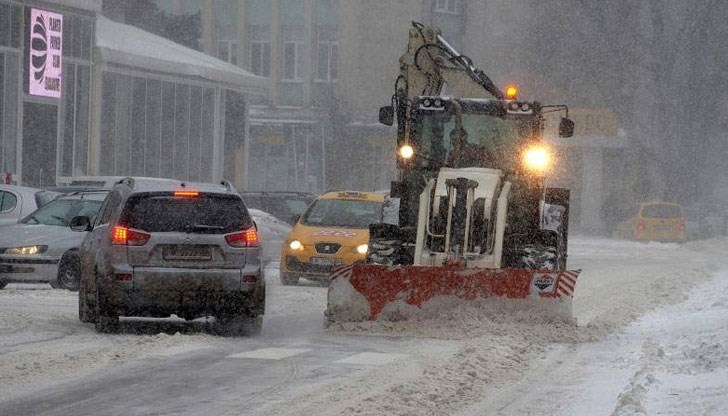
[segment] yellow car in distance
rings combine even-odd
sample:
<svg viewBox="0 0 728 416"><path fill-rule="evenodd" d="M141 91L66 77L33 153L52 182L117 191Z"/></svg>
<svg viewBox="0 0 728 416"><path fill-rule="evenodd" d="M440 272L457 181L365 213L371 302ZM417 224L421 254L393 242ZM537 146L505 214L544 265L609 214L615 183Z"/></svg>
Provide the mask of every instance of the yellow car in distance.
<svg viewBox="0 0 728 416"><path fill-rule="evenodd" d="M684 213L682 206L676 203L662 202L644 202L639 205L636 214L619 225L619 233L622 238L640 241L675 242L684 242L686 239L686 233Z"/></svg>
<svg viewBox="0 0 728 416"><path fill-rule="evenodd" d="M369 237L369 224L381 222L385 195L381 193L349 191L332 191L319 196L300 217L286 238L282 247L280 270L280 280L285 285L297 285L300 278L316 281L328 286L328 275L335 266L363 262L367 256Z"/></svg>

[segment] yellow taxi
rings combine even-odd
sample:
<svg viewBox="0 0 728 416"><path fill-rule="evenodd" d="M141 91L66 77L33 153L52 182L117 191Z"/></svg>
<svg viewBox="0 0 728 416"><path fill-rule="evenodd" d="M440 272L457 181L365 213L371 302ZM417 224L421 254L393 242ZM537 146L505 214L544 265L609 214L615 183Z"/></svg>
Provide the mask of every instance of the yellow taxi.
<svg viewBox="0 0 728 416"><path fill-rule="evenodd" d="M328 285L328 275L335 266L365 261L369 239L369 224L381 222L385 195L381 193L349 191L333 191L320 195L300 217L286 238L282 247L280 270L280 280L285 285L296 285L300 278L317 281L324 285Z"/></svg>
<svg viewBox="0 0 728 416"><path fill-rule="evenodd" d="M682 206L676 203L664 202L644 202L640 204L635 215L619 224L619 234L623 238L641 241L676 242L684 242L686 239L686 233L684 213Z"/></svg>

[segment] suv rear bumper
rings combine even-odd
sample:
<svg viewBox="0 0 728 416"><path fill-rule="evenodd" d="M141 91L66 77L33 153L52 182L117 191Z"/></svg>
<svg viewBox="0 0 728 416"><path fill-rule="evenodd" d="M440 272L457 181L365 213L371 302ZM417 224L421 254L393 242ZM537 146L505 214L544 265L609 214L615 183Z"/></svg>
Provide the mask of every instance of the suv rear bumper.
<svg viewBox="0 0 728 416"><path fill-rule="evenodd" d="M132 272L116 271L116 276L110 276L101 286L105 314L131 316L141 316L164 317L174 314L184 317L196 317L206 315L253 313L260 314L264 313L265 296L263 276L259 268L227 269L141 268L135 268ZM132 279L127 281L116 278L121 274L131 274Z"/></svg>

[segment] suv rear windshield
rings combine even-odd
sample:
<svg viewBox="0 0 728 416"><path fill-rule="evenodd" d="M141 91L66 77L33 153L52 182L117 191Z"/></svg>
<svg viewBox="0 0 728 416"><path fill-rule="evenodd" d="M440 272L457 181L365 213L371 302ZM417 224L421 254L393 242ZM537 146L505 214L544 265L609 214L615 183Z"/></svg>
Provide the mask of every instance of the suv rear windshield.
<svg viewBox="0 0 728 416"><path fill-rule="evenodd" d="M643 207L642 212L642 216L646 218L678 218L683 216L680 206L674 205L667 205L657 204L655 205L647 205Z"/></svg>
<svg viewBox="0 0 728 416"><path fill-rule="evenodd" d="M151 193L135 195L129 198L120 219L120 224L126 227L149 232L191 232L201 234L225 234L246 229L252 227L252 221L240 197L231 195L209 194L201 193L196 197L176 197L170 193Z"/></svg>

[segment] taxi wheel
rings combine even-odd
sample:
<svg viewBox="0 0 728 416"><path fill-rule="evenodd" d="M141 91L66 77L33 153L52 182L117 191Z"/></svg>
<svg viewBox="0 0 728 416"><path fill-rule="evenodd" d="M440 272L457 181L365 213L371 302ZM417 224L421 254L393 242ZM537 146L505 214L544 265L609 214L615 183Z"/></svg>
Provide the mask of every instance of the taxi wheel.
<svg viewBox="0 0 728 416"><path fill-rule="evenodd" d="M290 286L294 286L298 285L299 279L299 277L289 273L284 272L280 272L280 280L283 285Z"/></svg>

